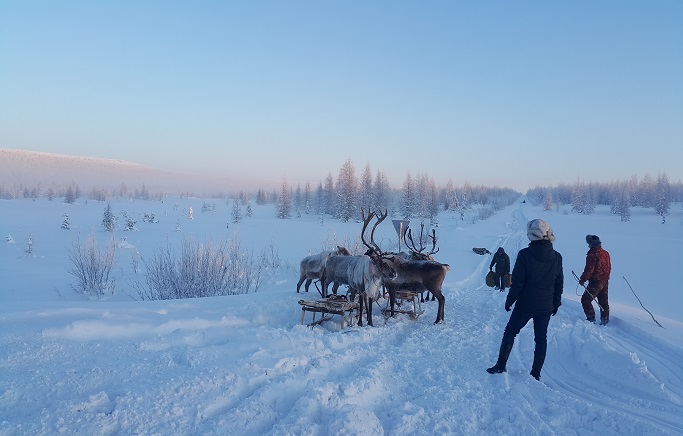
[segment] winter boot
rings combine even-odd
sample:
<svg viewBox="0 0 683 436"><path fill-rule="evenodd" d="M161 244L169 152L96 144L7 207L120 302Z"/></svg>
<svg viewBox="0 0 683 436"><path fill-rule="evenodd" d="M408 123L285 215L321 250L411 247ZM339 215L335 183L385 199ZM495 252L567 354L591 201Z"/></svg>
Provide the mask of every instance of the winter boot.
<svg viewBox="0 0 683 436"><path fill-rule="evenodd" d="M601 325L605 326L606 325L609 323L609 319L606 318L602 318L600 324Z"/></svg>
<svg viewBox="0 0 683 436"><path fill-rule="evenodd" d="M587 322L588 321L592 323L595 323L595 317L591 317L593 318L587 318Z"/></svg>
<svg viewBox="0 0 683 436"><path fill-rule="evenodd" d="M492 367L485 370L491 374L506 372L506 364L510 353L512 348L512 344L501 343L498 359L496 364Z"/></svg>
<svg viewBox="0 0 683 436"><path fill-rule="evenodd" d="M535 350L534 357L532 368L530 373L536 380L540 380L541 369L544 363L546 355L545 351L537 352Z"/></svg>

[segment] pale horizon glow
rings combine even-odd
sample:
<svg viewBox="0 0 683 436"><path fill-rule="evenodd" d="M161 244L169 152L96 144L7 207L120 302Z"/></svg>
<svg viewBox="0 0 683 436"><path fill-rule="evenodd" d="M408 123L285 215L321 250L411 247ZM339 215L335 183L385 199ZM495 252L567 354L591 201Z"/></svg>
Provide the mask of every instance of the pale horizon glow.
<svg viewBox="0 0 683 436"><path fill-rule="evenodd" d="M0 5L0 148L5 148L124 160L156 168L249 180L323 181L329 172L335 177L347 158L353 162L358 176L369 162L373 171L383 170L393 186L400 186L406 174L428 173L435 181L506 186L525 192L529 188L586 180L602 182L665 172L673 183L683 179L683 7L679 1L571 3L511 2L414 4L405 2L341 3L165 3L9 2Z"/></svg>

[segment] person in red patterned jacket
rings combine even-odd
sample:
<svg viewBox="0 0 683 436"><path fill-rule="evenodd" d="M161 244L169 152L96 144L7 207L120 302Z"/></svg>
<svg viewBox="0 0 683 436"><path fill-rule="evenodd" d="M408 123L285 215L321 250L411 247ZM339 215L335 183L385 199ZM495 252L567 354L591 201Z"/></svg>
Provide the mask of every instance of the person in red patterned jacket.
<svg viewBox="0 0 683 436"><path fill-rule="evenodd" d="M609 321L608 284L611 271L611 262L609 253L602 248L599 236L590 234L586 236L586 241L589 246L589 250L586 257L586 265L579 279L579 283L582 287L587 280L588 284L586 290L582 296L581 301L587 320L591 322L595 322L595 311L592 304L592 300L596 299L600 309L600 315L601 325L606 325Z"/></svg>

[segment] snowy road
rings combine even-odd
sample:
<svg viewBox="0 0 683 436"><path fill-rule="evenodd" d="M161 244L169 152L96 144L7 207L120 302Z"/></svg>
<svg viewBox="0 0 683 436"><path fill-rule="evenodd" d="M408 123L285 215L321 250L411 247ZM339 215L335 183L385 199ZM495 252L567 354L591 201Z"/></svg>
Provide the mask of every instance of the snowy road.
<svg viewBox="0 0 683 436"><path fill-rule="evenodd" d="M57 302L48 306L40 302L16 302L0 311L0 435L71 434L247 434L299 434L318 435L341 434L624 434L679 435L683 432L683 350L669 338L661 339L616 315L607 328L584 322L579 303L566 300L550 324L548 356L540 383L529 376L534 344L529 326L519 335L504 375L489 375L484 370L494 362L508 314L503 309L505 294L486 288L481 281L491 259L485 255L472 273L457 281L445 280L446 323L434 326L436 303L425 303L426 313L415 322L404 316L383 323L380 318L374 328L352 328L341 332L338 319L314 328L299 325L300 313L292 277L288 286L248 295L196 300L157 302ZM513 207L496 237L510 254L526 245L524 207ZM681 324L671 322L665 334L672 335Z"/></svg>

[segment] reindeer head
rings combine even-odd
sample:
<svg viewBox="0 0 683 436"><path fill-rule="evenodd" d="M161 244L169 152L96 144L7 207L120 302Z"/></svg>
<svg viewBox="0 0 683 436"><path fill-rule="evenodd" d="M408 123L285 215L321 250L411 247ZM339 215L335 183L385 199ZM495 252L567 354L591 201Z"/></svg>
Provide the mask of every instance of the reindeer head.
<svg viewBox="0 0 683 436"><path fill-rule="evenodd" d="M367 216L363 209L361 209L361 213L363 221L363 228L361 232L361 239L363 243L368 249L364 254L370 257L373 262L379 269L382 277L392 279L396 277L397 273L380 248L374 241L374 232L378 225L387 217L388 213L385 209L385 213L377 213L368 211ZM372 228L370 235L370 243L365 238L365 233L369 225L373 218L377 219Z"/></svg>

